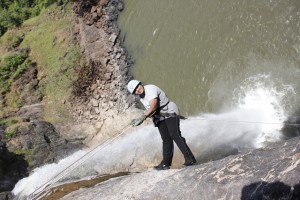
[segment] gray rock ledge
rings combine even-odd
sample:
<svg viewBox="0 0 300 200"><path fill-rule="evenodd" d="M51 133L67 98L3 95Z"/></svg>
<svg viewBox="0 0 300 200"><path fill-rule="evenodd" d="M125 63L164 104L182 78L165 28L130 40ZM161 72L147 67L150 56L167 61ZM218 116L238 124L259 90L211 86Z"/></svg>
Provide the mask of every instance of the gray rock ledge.
<svg viewBox="0 0 300 200"><path fill-rule="evenodd" d="M181 169L174 169L163 171L157 171L151 170L144 172L123 177L115 178L97 185L91 188L82 188L69 194L61 199L70 200L75 198L79 200L87 199L91 200L106 199L112 200L123 199L182 199L197 200L202 199L206 200L229 199L240 199L244 200L257 199L300 199L300 136L289 140L278 142L261 149L257 149L244 154L230 156L220 160Z"/></svg>

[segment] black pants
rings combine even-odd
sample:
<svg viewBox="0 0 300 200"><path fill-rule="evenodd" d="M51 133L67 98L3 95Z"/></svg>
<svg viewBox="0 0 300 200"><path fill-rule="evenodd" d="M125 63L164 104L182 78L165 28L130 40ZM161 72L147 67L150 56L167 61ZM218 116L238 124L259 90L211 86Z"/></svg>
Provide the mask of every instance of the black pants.
<svg viewBox="0 0 300 200"><path fill-rule="evenodd" d="M185 138L181 137L180 124L180 119L177 117L170 117L158 123L158 127L163 143L163 159L161 163L164 164L171 166L173 157L174 147L173 141L176 141L175 142L182 153L184 157L186 162L192 161L195 162L197 161L186 143Z"/></svg>

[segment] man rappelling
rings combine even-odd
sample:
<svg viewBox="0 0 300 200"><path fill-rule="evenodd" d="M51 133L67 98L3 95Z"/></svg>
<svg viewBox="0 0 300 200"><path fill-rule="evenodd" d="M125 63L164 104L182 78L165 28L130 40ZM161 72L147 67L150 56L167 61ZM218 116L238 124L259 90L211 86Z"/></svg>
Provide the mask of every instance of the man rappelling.
<svg viewBox="0 0 300 200"><path fill-rule="evenodd" d="M144 106L146 110L142 116L136 119L133 119L131 123L132 126L138 126L144 122L147 117L152 117L155 126L158 127L163 143L163 158L159 165L153 167L157 170L165 170L169 169L172 163L174 148L173 140L175 142L182 153L184 157L185 161L184 166L190 166L195 164L196 160L193 154L190 149L186 143L185 138L181 136L180 125L180 121L179 110L176 104L168 99L164 91L163 91L158 87L154 85L143 85L140 81L136 80L132 80L128 83L127 88L130 93L138 96L141 102Z"/></svg>

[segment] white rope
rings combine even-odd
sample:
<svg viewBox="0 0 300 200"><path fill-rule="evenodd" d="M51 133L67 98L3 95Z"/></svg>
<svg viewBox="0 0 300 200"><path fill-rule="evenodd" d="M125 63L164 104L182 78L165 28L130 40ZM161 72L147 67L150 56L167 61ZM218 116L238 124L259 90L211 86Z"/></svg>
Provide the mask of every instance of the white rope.
<svg viewBox="0 0 300 200"><path fill-rule="evenodd" d="M216 120L212 119L198 118L194 117L192 118L187 118L185 119L192 120L200 120L207 121L224 122L237 123L241 123L258 124L264 124L277 125L282 124L290 126L300 126L300 124L296 123L277 122L271 122L255 121L248 121L232 120Z"/></svg>
<svg viewBox="0 0 300 200"><path fill-rule="evenodd" d="M30 199L38 200L42 198L43 196L43 191L44 193L46 189L50 188L53 184L57 182L61 179L65 177L67 175L72 171L82 164L97 153L98 152L109 144L116 140L117 139L126 131L132 126L129 125L125 127L122 132L121 132L115 136L106 140L105 142L98 145L82 156L67 167L59 173L53 177L48 181L31 193L28 197Z"/></svg>

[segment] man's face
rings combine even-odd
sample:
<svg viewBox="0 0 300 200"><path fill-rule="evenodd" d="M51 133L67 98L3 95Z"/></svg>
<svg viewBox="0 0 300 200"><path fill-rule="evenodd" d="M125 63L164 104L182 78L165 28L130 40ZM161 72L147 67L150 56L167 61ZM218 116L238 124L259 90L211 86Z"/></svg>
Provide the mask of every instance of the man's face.
<svg viewBox="0 0 300 200"><path fill-rule="evenodd" d="M144 88L141 84L136 88L135 93L136 95L140 95L144 93Z"/></svg>

